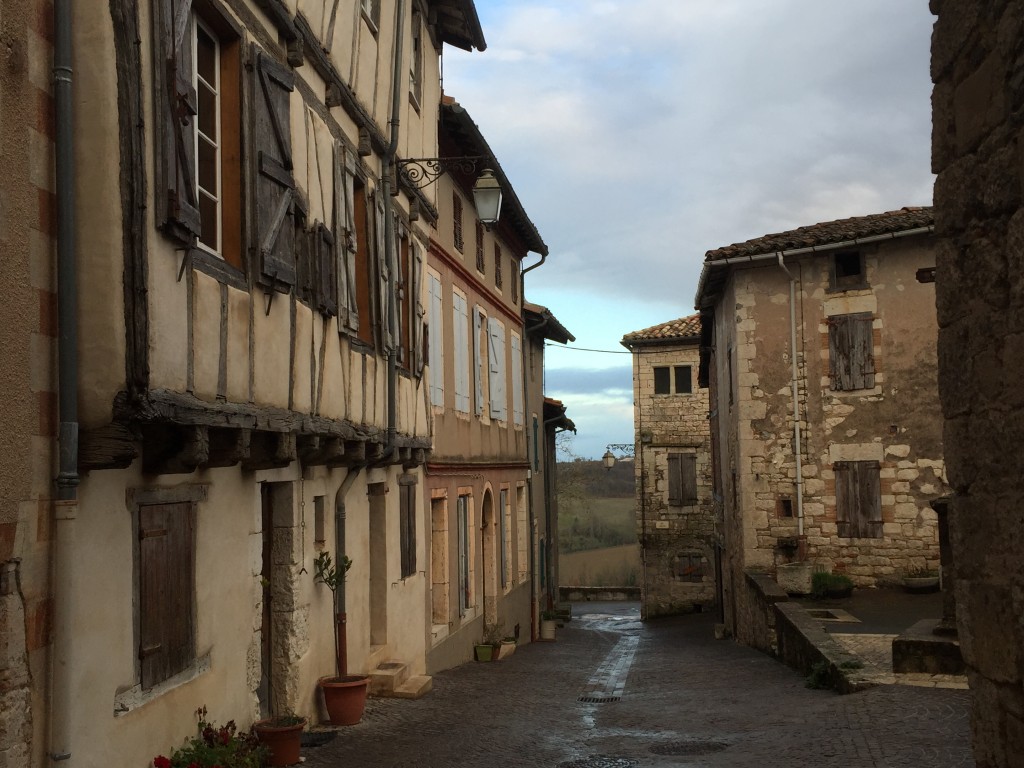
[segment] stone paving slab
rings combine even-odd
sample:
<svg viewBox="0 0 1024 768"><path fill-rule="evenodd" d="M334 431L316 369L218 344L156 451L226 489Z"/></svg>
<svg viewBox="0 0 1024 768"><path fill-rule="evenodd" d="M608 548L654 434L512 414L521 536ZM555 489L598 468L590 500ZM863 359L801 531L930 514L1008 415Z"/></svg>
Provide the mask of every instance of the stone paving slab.
<svg viewBox="0 0 1024 768"><path fill-rule="evenodd" d="M434 676L435 691L419 701L370 699L363 723L341 730L331 743L305 752L307 767L387 766L394 768L493 768L497 765L553 768L702 767L771 768L797 766L809 768L973 768L968 738L968 691L888 685L847 696L806 688L801 676L765 655L732 642L714 640L712 618L699 615L642 623L619 608L614 615L602 614L600 608L582 605L554 642L523 645L504 663L472 663ZM597 689L620 693L619 701L598 704L578 700Z"/></svg>
<svg viewBox="0 0 1024 768"><path fill-rule="evenodd" d="M831 635L842 647L862 661L865 666L859 673L868 681L881 685L901 685L968 690L967 676L958 675L914 673L894 673L892 663L892 642L898 635L886 634L841 634L833 631Z"/></svg>

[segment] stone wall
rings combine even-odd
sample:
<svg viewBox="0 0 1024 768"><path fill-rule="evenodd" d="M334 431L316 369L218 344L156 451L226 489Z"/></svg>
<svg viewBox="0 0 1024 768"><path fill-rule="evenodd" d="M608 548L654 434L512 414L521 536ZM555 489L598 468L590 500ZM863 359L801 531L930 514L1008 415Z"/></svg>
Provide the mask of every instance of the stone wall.
<svg viewBox="0 0 1024 768"><path fill-rule="evenodd" d="M639 451L635 465L637 481L637 528L643 543L644 573L642 611L645 617L687 612L712 605L715 599L714 520L710 442L708 391L697 386L699 351L697 340L686 342L636 346L633 355L636 441ZM669 454L694 454L696 465L697 505L669 505L668 471ZM654 367L669 367L672 380L672 394L654 394ZM691 371L691 393L675 393L675 366L689 366Z"/></svg>
<svg viewBox="0 0 1024 768"><path fill-rule="evenodd" d="M950 482L955 492L950 510L958 626L973 695L972 727L978 768L1018 766L1024 751L1024 568L1021 561L1023 524L1020 501L1024 486L1018 459L1024 434L1024 400L1021 395L1021 354L1024 325L1024 279L1019 268L1024 258L1024 217L1020 134L1024 121L1024 3L1001 0L931 0L931 9L938 14L932 45L933 109L933 171L938 174L935 188L940 381Z"/></svg>

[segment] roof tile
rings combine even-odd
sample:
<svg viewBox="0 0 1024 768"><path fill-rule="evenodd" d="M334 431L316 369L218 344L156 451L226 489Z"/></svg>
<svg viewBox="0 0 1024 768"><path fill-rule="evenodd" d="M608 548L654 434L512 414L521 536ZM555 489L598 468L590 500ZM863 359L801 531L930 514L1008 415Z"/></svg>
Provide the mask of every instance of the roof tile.
<svg viewBox="0 0 1024 768"><path fill-rule="evenodd" d="M699 313L688 316L626 334L623 338L621 344L628 346L633 343L637 343L699 338L701 327Z"/></svg>

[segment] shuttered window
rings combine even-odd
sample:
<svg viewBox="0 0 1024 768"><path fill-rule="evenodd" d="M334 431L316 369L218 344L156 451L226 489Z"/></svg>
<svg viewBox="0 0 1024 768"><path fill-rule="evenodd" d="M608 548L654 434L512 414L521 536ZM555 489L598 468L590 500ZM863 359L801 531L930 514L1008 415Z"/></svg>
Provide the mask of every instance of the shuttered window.
<svg viewBox="0 0 1024 768"><path fill-rule="evenodd" d="M520 278L518 266L518 261L513 257L510 261L510 288L511 300L513 304L518 304L519 300L519 290Z"/></svg>
<svg viewBox="0 0 1024 768"><path fill-rule="evenodd" d="M473 356L475 384L475 412L476 416L482 416L484 411L484 382L488 375L486 369L486 357L482 352L482 344L485 349L489 344L486 339L482 339L485 316L480 306L475 306L473 317Z"/></svg>
<svg viewBox="0 0 1024 768"><path fill-rule="evenodd" d="M157 224L181 245L194 246L240 269L242 265L241 210L240 42L231 28L207 8L200 17L190 0L156 0L154 4L157 66L154 70L155 86L156 160L155 167Z"/></svg>
<svg viewBox="0 0 1024 768"><path fill-rule="evenodd" d="M401 561L401 577L406 578L416 573L416 485L402 481L399 486L400 493L399 502L400 545Z"/></svg>
<svg viewBox="0 0 1024 768"><path fill-rule="evenodd" d="M388 260L385 241L387 206L379 189L374 193L374 206L376 214L374 221L376 250L374 260L377 288L375 296L376 308L374 315L378 349L383 352L390 351L395 343L392 310L389 304L389 291L391 266Z"/></svg>
<svg viewBox="0 0 1024 768"><path fill-rule="evenodd" d="M668 454L668 503L672 506L689 506L697 503L696 463L696 456L692 454Z"/></svg>
<svg viewBox="0 0 1024 768"><path fill-rule="evenodd" d="M876 461L841 461L834 464L836 499L836 521L839 536L853 538L881 538L883 534L883 524L881 508L880 479L880 464Z"/></svg>
<svg viewBox="0 0 1024 768"><path fill-rule="evenodd" d="M411 264L412 270L411 285L412 299L410 305L413 313L412 324L412 358L413 372L416 377L422 376L424 365L424 353L425 321L426 309L424 305L422 294L423 290L423 255L422 250L414 240L411 247Z"/></svg>
<svg viewBox="0 0 1024 768"><path fill-rule="evenodd" d="M412 273L410 259L410 244L407 231L397 232L398 280L398 362L407 371L411 370L412 306L412 293L411 289Z"/></svg>
<svg viewBox="0 0 1024 768"><path fill-rule="evenodd" d="M470 406L470 366L469 362L470 344L468 305L466 297L458 291L453 291L453 330L455 385L455 410L469 414Z"/></svg>
<svg viewBox="0 0 1024 768"><path fill-rule="evenodd" d="M875 383L874 375L875 371L873 349L872 313L856 313L829 317L827 321L829 333L829 366L831 389L835 391L846 391L873 388Z"/></svg>
<svg viewBox="0 0 1024 768"><path fill-rule="evenodd" d="M524 405L523 390L522 359L521 338L516 334L511 332L510 337L511 367L513 424L521 427L524 422Z"/></svg>
<svg viewBox="0 0 1024 768"><path fill-rule="evenodd" d="M356 182L356 154L341 144L337 144L335 155L335 235L337 259L338 307L339 331L360 333L360 308L368 305L365 284L365 266L361 273L357 265L360 252L366 253L365 199L363 185Z"/></svg>
<svg viewBox="0 0 1024 768"><path fill-rule="evenodd" d="M359 179L353 179L354 230L356 234L356 250L351 255L354 263L356 312L352 313L350 305L350 325L355 322L353 329L357 331L358 338L368 345L372 345L374 338L374 327L372 309L373 304L372 295L373 276L371 267L373 250L369 217L370 209L364 185Z"/></svg>
<svg viewBox="0 0 1024 768"><path fill-rule="evenodd" d="M503 288L502 251L500 245L496 242L494 245L494 275L495 285L498 290Z"/></svg>
<svg viewBox="0 0 1024 768"><path fill-rule="evenodd" d="M463 228L463 209L462 200L457 191L453 190L453 238L454 246L460 253L464 251Z"/></svg>
<svg viewBox="0 0 1024 768"><path fill-rule="evenodd" d="M418 110L422 102L423 57L422 28L422 17L420 13L414 11L412 15L412 43L409 91L413 105Z"/></svg>
<svg viewBox="0 0 1024 768"><path fill-rule="evenodd" d="M167 503L140 506L138 522L139 552L139 654L142 688L148 689L189 667L195 661L194 598L194 542L195 512L192 503Z"/></svg>
<svg viewBox="0 0 1024 768"><path fill-rule="evenodd" d="M431 404L437 406L444 406L444 368L442 338L443 330L442 321L443 302L440 277L434 273L428 273L429 310L429 330L428 334L429 342L430 396Z"/></svg>
<svg viewBox="0 0 1024 768"><path fill-rule="evenodd" d="M476 269L481 273L485 273L486 268L485 261L484 236L485 229L483 223L477 220L475 223L476 241Z"/></svg>
<svg viewBox="0 0 1024 768"><path fill-rule="evenodd" d="M291 71L261 50L256 49L253 70L255 81L252 104L252 139L255 176L254 190L255 204L253 252L257 253L259 280L261 284L287 293L296 281L295 246L295 191L290 124L290 94L294 87L294 77Z"/></svg>
<svg viewBox="0 0 1024 768"><path fill-rule="evenodd" d="M511 578L509 571L508 545L511 539L510 532L510 516L508 507L509 491L503 487L499 492L498 526L499 530L500 564L500 570L501 586L504 591L510 584Z"/></svg>
<svg viewBox="0 0 1024 768"><path fill-rule="evenodd" d="M465 615L472 602L470 571L470 545L469 496L461 495L457 499L458 565L459 616Z"/></svg>
<svg viewBox="0 0 1024 768"><path fill-rule="evenodd" d="M490 416L499 420L507 420L506 382L505 347L505 328L502 322L493 317L488 319L488 356L489 370Z"/></svg>
<svg viewBox="0 0 1024 768"><path fill-rule="evenodd" d="M379 30L380 22L381 7L380 0L360 0L361 11L364 19L375 34Z"/></svg>

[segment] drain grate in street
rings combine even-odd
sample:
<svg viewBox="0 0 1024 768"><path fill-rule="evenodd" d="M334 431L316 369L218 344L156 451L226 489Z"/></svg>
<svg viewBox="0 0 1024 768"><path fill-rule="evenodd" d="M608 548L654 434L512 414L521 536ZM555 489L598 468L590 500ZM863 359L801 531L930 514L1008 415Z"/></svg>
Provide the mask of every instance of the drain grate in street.
<svg viewBox="0 0 1024 768"><path fill-rule="evenodd" d="M580 696L577 700L578 702L591 703L608 703L620 701L620 696Z"/></svg>
<svg viewBox="0 0 1024 768"><path fill-rule="evenodd" d="M713 741L687 740L655 745L649 748L651 753L664 756L692 756L709 754L722 751L728 748L729 744L723 742Z"/></svg>
<svg viewBox="0 0 1024 768"><path fill-rule="evenodd" d="M557 768L631 768L637 765L638 761L633 759L604 756L594 756L565 762L558 764Z"/></svg>

